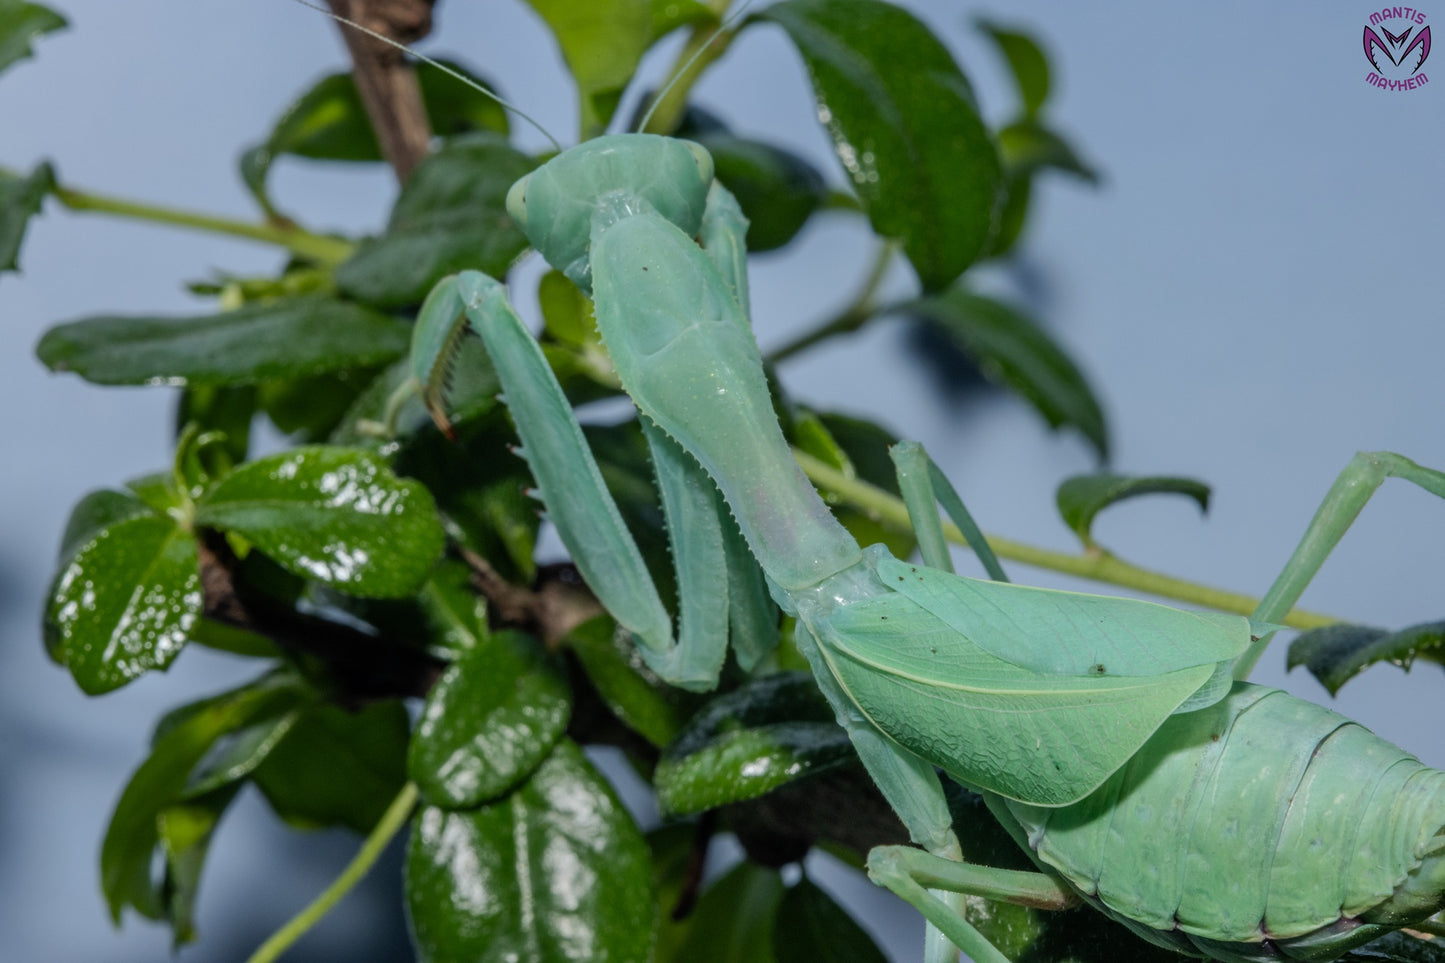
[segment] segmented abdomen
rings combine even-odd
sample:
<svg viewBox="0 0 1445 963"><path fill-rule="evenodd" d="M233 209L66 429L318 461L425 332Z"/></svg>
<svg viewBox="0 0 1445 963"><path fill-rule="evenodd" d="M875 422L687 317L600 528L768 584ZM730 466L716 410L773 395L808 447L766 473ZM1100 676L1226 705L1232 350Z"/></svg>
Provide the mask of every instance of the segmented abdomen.
<svg viewBox="0 0 1445 963"><path fill-rule="evenodd" d="M1015 819L1037 860L1059 872L1090 901L1153 941L1179 950L1226 960L1329 959L1386 931L1427 917L1445 902L1445 776L1335 712L1273 689L1238 683L1227 698L1207 709L1171 717L1126 766L1080 803L1050 809L994 798L992 808Z"/></svg>

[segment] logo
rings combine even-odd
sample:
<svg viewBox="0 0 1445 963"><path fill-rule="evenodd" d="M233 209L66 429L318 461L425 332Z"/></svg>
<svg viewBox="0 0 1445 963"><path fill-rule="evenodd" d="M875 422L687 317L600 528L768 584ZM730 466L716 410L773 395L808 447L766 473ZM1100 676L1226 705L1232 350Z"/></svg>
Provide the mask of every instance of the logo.
<svg viewBox="0 0 1445 963"><path fill-rule="evenodd" d="M1368 83L1383 91L1413 91L1429 82L1423 68L1431 50L1431 30L1424 12L1412 7L1392 6L1371 14L1363 32L1364 53L1372 69L1365 78Z"/></svg>

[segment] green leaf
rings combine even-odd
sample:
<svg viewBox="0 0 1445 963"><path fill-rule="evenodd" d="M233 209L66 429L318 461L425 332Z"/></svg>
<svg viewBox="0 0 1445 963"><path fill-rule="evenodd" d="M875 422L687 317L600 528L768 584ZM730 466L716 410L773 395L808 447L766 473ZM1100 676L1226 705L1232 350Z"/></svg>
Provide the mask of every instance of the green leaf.
<svg viewBox="0 0 1445 963"><path fill-rule="evenodd" d="M498 632L463 654L449 667L427 696L408 754L408 773L428 803L450 809L468 808L502 795L530 775L546 759L565 730L571 713L571 696L566 679L535 639L518 632Z"/></svg>
<svg viewBox="0 0 1445 963"><path fill-rule="evenodd" d="M24 0L0 0L0 72L18 61L33 56L31 41L38 36L66 27L67 23L64 17L47 7Z"/></svg>
<svg viewBox="0 0 1445 963"><path fill-rule="evenodd" d="M660 808L670 814L688 814L760 796L790 782L852 763L856 758L847 735L821 697L809 673L785 673L760 678L713 700L692 719L663 755L653 776Z"/></svg>
<svg viewBox="0 0 1445 963"><path fill-rule="evenodd" d="M1394 931L1352 951L1339 959L1339 963L1445 963L1445 947L1440 940L1416 937L1402 931Z"/></svg>
<svg viewBox="0 0 1445 963"><path fill-rule="evenodd" d="M113 920L118 923L123 909L130 905L147 918L160 918L165 909L162 888L152 877L152 862L160 837L159 817L170 807L182 801L193 769L222 735L266 719L282 716L312 695L291 676L273 674L238 689L185 706L166 715L159 726L149 756L133 773L114 809L101 850L101 884Z"/></svg>
<svg viewBox="0 0 1445 963"><path fill-rule="evenodd" d="M1034 121L1019 121L1002 128L997 134L1000 153L1011 176L1027 176L1044 169L1053 169L1072 174L1092 184L1099 183L1099 174L1079 157L1070 144L1056 132Z"/></svg>
<svg viewBox="0 0 1445 963"><path fill-rule="evenodd" d="M619 628L610 616L600 615L578 625L562 641L577 657L587 677L611 712L626 725L658 749L670 743L700 703L700 697L664 683L646 666L627 632Z"/></svg>
<svg viewBox="0 0 1445 963"><path fill-rule="evenodd" d="M416 818L407 855L406 891L414 942L421 963L462 960L486 963L520 960L542 963L567 960L647 960L651 954L655 911L648 846L611 789L572 742L564 739L528 782L497 802L471 810L452 812L436 807L424 807Z"/></svg>
<svg viewBox="0 0 1445 963"><path fill-rule="evenodd" d="M578 89L582 139L587 139L603 132L614 113L624 91L654 35L654 14L651 0L528 0L529 5L542 17L554 34Z"/></svg>
<svg viewBox="0 0 1445 963"><path fill-rule="evenodd" d="M493 134L478 134L454 139L417 166L395 202L385 234L362 242L353 256L336 269L336 283L343 294L386 309L419 304L431 288L446 275L472 268L502 278L513 260L528 246L525 238L512 223L505 210L505 196L513 183L532 169L533 161Z"/></svg>
<svg viewBox="0 0 1445 963"><path fill-rule="evenodd" d="M1043 329L1016 309L998 301L957 288L940 295L908 302L902 309L934 325L963 351L972 357L989 379L1011 389L1030 403L1054 429L1064 425L1078 430L1092 445L1101 459L1109 458L1108 434L1102 409L1083 373Z"/></svg>
<svg viewBox="0 0 1445 963"><path fill-rule="evenodd" d="M27 176L19 176L0 169L0 272L18 270L18 258L25 231L31 218L40 212L44 198L54 191L56 186L53 170L49 163L41 163ZM0 37L0 54L3 54L4 37Z"/></svg>
<svg viewBox="0 0 1445 963"><path fill-rule="evenodd" d="M350 72L328 74L309 88L284 110L265 141L243 153L240 163L243 180L265 209L274 212L266 188L266 179L276 158L285 154L312 159L357 162L378 162L384 158ZM414 67L433 133L444 138L480 129L506 134L509 126L505 110L493 99L473 89L430 64L418 61ZM491 84L454 62L442 60L443 64L491 90Z"/></svg>
<svg viewBox="0 0 1445 963"><path fill-rule="evenodd" d="M885 963L887 958L872 939L832 897L804 876L785 893L778 908L773 938L773 950L778 963Z"/></svg>
<svg viewBox="0 0 1445 963"><path fill-rule="evenodd" d="M201 875L213 835L222 815L240 789L238 784L224 787L206 796L167 807L158 814L156 821L160 847L164 860L164 875L160 889L164 901L163 916L171 924L174 948L192 941L196 936L194 909Z"/></svg>
<svg viewBox="0 0 1445 963"><path fill-rule="evenodd" d="M369 832L405 783L405 764L409 726L406 709L398 699L373 703L356 713L328 704L311 704L253 772L252 778L278 816L288 823L303 828L341 825L359 833Z"/></svg>
<svg viewBox="0 0 1445 963"><path fill-rule="evenodd" d="M419 588L441 553L444 539L432 497L420 483L396 477L379 456L359 449L313 446L293 449L243 465L213 488L197 506L196 524L242 535L289 572L319 581L354 595L382 598L408 596Z"/></svg>
<svg viewBox="0 0 1445 963"><path fill-rule="evenodd" d="M1417 658L1445 665L1445 621L1420 624L1396 631L1351 624L1331 625L1301 633L1290 645L1287 663L1289 670L1303 664L1332 695L1337 695L1343 685L1370 665L1387 661L1408 671Z"/></svg>
<svg viewBox="0 0 1445 963"><path fill-rule="evenodd" d="M416 600L430 631L428 650L453 662L465 653L481 645L489 635L486 614L486 603L472 586L470 569L465 563L446 557L434 570Z"/></svg>
<svg viewBox="0 0 1445 963"><path fill-rule="evenodd" d="M798 155L771 144L720 132L694 137L713 156L716 178L734 194L749 221L746 242L749 253L774 250L787 244L828 197L827 185L818 170Z"/></svg>
<svg viewBox="0 0 1445 963"><path fill-rule="evenodd" d="M420 481L433 493L451 536L461 545L487 559L504 579L529 585L535 577L534 553L540 521L536 503L524 494L532 484L524 462L509 451L516 438L498 417L468 422L455 443L435 431L418 432L404 447L395 461L396 471Z"/></svg>
<svg viewBox="0 0 1445 963"><path fill-rule="evenodd" d="M1048 99L1051 85L1049 63L1046 55L1037 42L1028 33L1007 29L983 17L976 21L977 28L992 40L1007 62L1017 87L1022 104L1022 113L1027 118L1033 118Z"/></svg>
<svg viewBox="0 0 1445 963"><path fill-rule="evenodd" d="M872 422L834 413L819 413L817 417L819 425L836 445L856 476L882 490L898 494L896 470L887 451L899 439ZM884 525L868 512L851 507L846 503L829 501L833 512L861 545L884 543L897 558L908 557L916 548L916 540L911 532Z"/></svg>
<svg viewBox="0 0 1445 963"><path fill-rule="evenodd" d="M194 424L199 432L219 432L225 435L223 444L211 444L197 453L207 474L213 476L225 474L234 464L244 461L249 447L250 431L257 405L257 394L253 385L233 386L194 385L181 390L174 423L177 436L181 436L188 425Z"/></svg>
<svg viewBox="0 0 1445 963"><path fill-rule="evenodd" d="M687 936L680 950L673 958L673 963L773 963L773 936L777 911L783 896L783 884L776 870L745 861L739 864L707 888L695 908Z"/></svg>
<svg viewBox="0 0 1445 963"><path fill-rule="evenodd" d="M89 534L61 568L52 589L45 616L47 647L57 661L65 661L82 690L92 695L111 691L152 669L164 669L178 655L202 609L202 595L194 535L178 527L174 519L146 514L123 518Z"/></svg>
<svg viewBox="0 0 1445 963"><path fill-rule="evenodd" d="M599 340L591 301L577 286L560 271L551 268L539 280L538 297L543 317L543 325L547 335L564 345L580 348L595 346Z"/></svg>
<svg viewBox="0 0 1445 963"><path fill-rule="evenodd" d="M96 316L54 326L42 337L35 352L52 371L72 371L97 384L242 385L277 378L291 378L385 364L402 355L409 346L409 330L403 323L354 304L321 297L305 297L243 308L223 314L180 318Z"/></svg>
<svg viewBox="0 0 1445 963"><path fill-rule="evenodd" d="M1001 170L997 151L978 112L970 86L948 52L926 26L904 10L877 0L784 0L757 15L782 25L800 52L809 71L821 119L878 235L899 239L925 290L936 291L952 283L986 248L1001 195Z"/></svg>
<svg viewBox="0 0 1445 963"><path fill-rule="evenodd" d="M1056 503L1062 519L1081 539L1086 546L1096 545L1090 531L1097 513L1113 504L1140 496L1161 493L1182 495L1195 499L1202 512L1207 512L1211 490L1207 484L1194 479L1176 476L1133 476L1103 472L1069 477L1061 482L1056 491Z"/></svg>
<svg viewBox="0 0 1445 963"><path fill-rule="evenodd" d="M99 489L87 493L72 509L61 542L58 558L62 565L70 560L93 537L111 525L128 519L154 515L152 509L132 494L108 489Z"/></svg>
<svg viewBox="0 0 1445 963"><path fill-rule="evenodd" d="M716 22L718 16L702 0L651 0L653 23L651 36L654 41L682 25L690 25L707 21Z"/></svg>

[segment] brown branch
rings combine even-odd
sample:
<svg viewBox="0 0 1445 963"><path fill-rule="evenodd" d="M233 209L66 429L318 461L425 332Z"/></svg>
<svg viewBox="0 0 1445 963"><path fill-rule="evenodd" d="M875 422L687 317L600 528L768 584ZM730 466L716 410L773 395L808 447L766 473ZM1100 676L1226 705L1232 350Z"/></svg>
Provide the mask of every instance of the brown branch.
<svg viewBox="0 0 1445 963"><path fill-rule="evenodd" d="M393 168L399 181L405 183L413 169L428 154L431 131L415 72L401 50L342 24L341 31L353 63L353 78L377 136L383 156ZM433 0L327 0L335 15L355 22L398 43L411 44L430 33Z"/></svg>

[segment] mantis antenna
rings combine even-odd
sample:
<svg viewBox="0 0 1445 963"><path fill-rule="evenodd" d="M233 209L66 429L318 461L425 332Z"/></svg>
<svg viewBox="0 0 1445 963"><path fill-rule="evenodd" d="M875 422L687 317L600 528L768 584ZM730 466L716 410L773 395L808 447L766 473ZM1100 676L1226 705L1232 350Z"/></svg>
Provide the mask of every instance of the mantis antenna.
<svg viewBox="0 0 1445 963"><path fill-rule="evenodd" d="M642 132L667 94L711 45L716 38L740 19L751 5L753 0L746 1L720 22L717 27L704 43L678 68L664 86L653 97L648 108L636 127L636 132ZM305 0L296 0L296 2L305 2Z"/></svg>
<svg viewBox="0 0 1445 963"><path fill-rule="evenodd" d="M397 41L309 0L293 0L298 4L311 9L372 38L404 52L422 62L435 68L494 101L506 110L510 111L542 133L559 153L564 148L549 131L524 111L499 95L456 70Z"/></svg>

